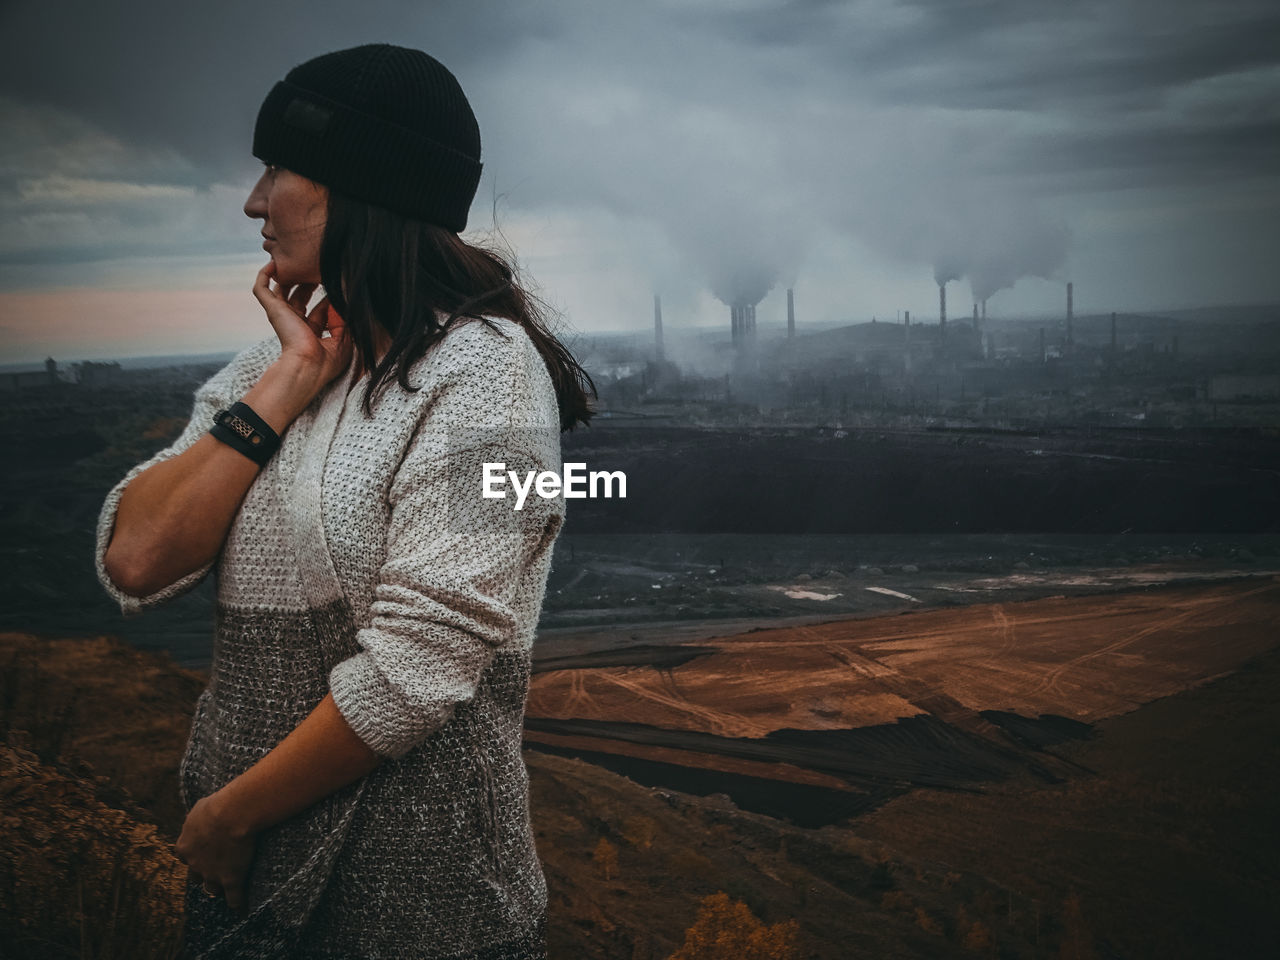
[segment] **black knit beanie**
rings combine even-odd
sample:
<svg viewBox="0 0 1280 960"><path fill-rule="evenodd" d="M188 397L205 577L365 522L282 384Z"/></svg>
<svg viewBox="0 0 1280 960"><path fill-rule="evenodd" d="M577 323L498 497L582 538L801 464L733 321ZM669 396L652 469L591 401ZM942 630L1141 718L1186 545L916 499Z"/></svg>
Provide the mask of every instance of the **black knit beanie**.
<svg viewBox="0 0 1280 960"><path fill-rule="evenodd" d="M353 198L459 232L464 229L481 174L479 126L466 97L453 73L422 51L386 44L369 44L322 55L293 68L268 94L259 112L254 133L253 154L262 161L281 166Z"/></svg>

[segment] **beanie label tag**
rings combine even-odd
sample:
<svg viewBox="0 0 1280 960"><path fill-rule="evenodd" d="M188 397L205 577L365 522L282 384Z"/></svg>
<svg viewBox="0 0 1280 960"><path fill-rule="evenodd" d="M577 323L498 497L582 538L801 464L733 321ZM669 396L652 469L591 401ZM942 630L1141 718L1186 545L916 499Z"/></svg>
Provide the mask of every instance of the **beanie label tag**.
<svg viewBox="0 0 1280 960"><path fill-rule="evenodd" d="M323 106L298 98L294 98L287 107L282 118L284 123L314 134L319 134L324 132L328 125L331 117L331 111Z"/></svg>

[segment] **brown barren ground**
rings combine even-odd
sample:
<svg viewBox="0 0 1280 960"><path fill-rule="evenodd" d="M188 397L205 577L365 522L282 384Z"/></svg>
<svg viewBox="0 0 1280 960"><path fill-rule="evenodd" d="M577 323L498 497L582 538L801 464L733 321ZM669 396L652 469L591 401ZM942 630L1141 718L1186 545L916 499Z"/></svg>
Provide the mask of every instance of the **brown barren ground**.
<svg viewBox="0 0 1280 960"><path fill-rule="evenodd" d="M829 787L842 774L894 777L874 761L858 769L859 739L850 739L848 762L834 763L831 756L779 742L778 731L866 731L924 715L1007 758L1013 749L1049 780L1071 773L1071 765L1041 743L1030 748L995 722L989 710L1032 720L1052 715L1087 725L1225 674L1275 644L1280 613L1280 577L1268 576L1205 584L1172 584L1133 592L977 605L774 629L696 642L697 655L676 666L644 666L649 650L661 651L668 663L681 648L643 647L635 665L591 667L589 654L574 659L583 666L536 673L527 705L529 742L568 751L603 753ZM615 663L620 651L607 652Z"/></svg>
<svg viewBox="0 0 1280 960"><path fill-rule="evenodd" d="M752 718L745 678L730 709L773 737L798 715L790 700L816 697L815 728L837 717L849 692L805 687L790 670L826 645L873 660L851 682L910 704L953 704L947 723L919 710L934 731L989 707L1009 708L975 664L992 663L1028 711L1082 709L1096 737L1053 744L1059 778L1048 781L1024 764L963 791L918 786L884 797L872 812L813 830L739 808L725 797L650 788L591 763L529 750L532 812L551 899L551 958L667 960L680 946L704 896L724 890L766 923L801 922L800 957L1161 958L1273 956L1280 838L1275 828L1280 690L1274 578L1117 595L1001 605L1017 644L982 635L993 608L938 611L832 625L846 636L802 635L794 659L767 650L768 631L714 641L720 669L793 694L757 697L756 704L788 704L783 720ZM181 869L167 848L178 831L176 771L201 677L108 638L48 638L0 633L0 664L4 665L0 813L0 955L17 960L65 955L168 960ZM845 785L844 796L863 788L858 778L713 751L637 743L634 700L619 700L616 714L597 712L584 721L619 726L612 738L580 737L594 748L660 750L663 763L703 762L707 776L779 777L798 790ZM679 675L699 659L674 669L679 697L701 696L692 712L640 696L687 723L673 731L748 746L707 723L710 690ZM600 712L602 698L649 688L586 681L587 703ZM138 938L116 952L97 949L113 926ZM967 734L934 744L940 750L968 746ZM726 666L737 650L750 650L749 665ZM993 663L1002 649L1012 649L1011 663ZM947 655L968 669L948 672Z"/></svg>
<svg viewBox="0 0 1280 960"><path fill-rule="evenodd" d="M1092 723L1222 674L1271 646L1276 638L1260 627L1280 621L1280 577L1201 585L1168 585L1135 592L1071 598L1061 597L906 613L893 617L845 620L825 625L762 630L697 643L716 651L666 671L620 667L550 671L536 676L526 710L532 716L562 719L627 719L670 729L697 730L725 736L758 737L777 729L840 729L888 722L922 712L959 716L986 709L1017 711L1033 717L1048 712Z"/></svg>

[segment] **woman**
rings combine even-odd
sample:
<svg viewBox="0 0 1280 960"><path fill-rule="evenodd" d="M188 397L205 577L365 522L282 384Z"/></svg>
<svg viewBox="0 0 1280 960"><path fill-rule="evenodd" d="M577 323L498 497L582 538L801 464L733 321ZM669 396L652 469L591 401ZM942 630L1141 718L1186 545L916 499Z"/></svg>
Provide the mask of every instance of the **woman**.
<svg viewBox="0 0 1280 960"><path fill-rule="evenodd" d="M422 52L378 43L327 54L295 67L266 97L256 123L253 153L268 165L244 208L261 221L269 261L252 288L275 333L244 351L196 392L193 417L176 443L131 470L105 499L95 553L100 581L130 616L192 588L218 563L215 643L210 682L198 701L179 782L187 817L175 851L188 865L186 955L201 958L519 958L544 956L546 890L529 823L527 777L520 750L532 642L565 500L529 497L522 509L481 495L484 463L503 462L508 470L560 470L559 433L589 419L588 376L548 331L502 258L459 240L480 177L479 127L451 72ZM327 295L308 313L318 283Z"/></svg>

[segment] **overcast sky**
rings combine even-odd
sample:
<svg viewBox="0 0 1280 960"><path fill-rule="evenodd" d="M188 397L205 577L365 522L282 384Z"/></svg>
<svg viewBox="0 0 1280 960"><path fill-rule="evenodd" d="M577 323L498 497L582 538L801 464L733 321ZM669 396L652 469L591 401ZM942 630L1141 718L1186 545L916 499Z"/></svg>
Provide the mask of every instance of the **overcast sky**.
<svg viewBox="0 0 1280 960"><path fill-rule="evenodd" d="M943 0L784 3L743 0L455 2L73 2L5 0L0 22L0 361L236 350L270 331L248 289L266 254L241 205L261 166L249 153L253 123L263 95L295 64L326 51L377 40L421 47L456 73L481 123L484 173L465 237L485 241L496 224L543 298L562 311L567 331L649 328L657 292L667 326L730 325L724 299L759 296L758 329L785 324L785 287L794 286L798 325L912 317L937 322L937 279L946 279L951 316L965 315L985 295L990 316L1052 315L1064 310L1064 282L1074 280L1077 313L1280 301L1280 6L1273 1Z"/></svg>

